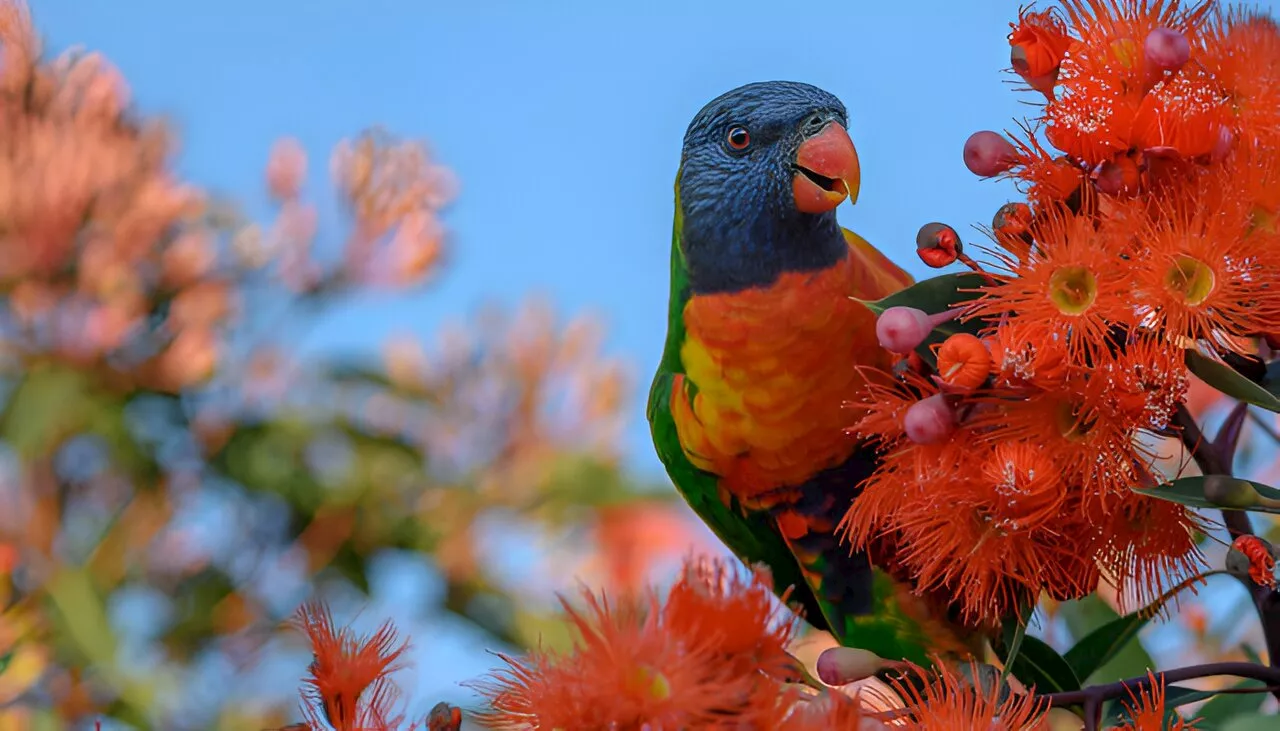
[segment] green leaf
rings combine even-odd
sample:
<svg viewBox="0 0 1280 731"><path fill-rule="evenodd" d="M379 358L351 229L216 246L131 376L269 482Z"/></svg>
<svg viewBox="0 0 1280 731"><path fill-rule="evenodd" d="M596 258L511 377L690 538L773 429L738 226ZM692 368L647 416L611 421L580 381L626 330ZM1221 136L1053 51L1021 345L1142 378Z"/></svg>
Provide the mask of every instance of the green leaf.
<svg viewBox="0 0 1280 731"><path fill-rule="evenodd" d="M62 440L81 430L87 420L91 403L85 377L75 372L46 365L37 365L32 368L11 394L0 425L0 435L23 457L34 458L48 455L54 451Z"/></svg>
<svg viewBox="0 0 1280 731"><path fill-rule="evenodd" d="M335 572L348 581L363 594L368 594L370 590L369 575L369 557L361 554L353 545L351 540L343 543L326 568Z"/></svg>
<svg viewBox="0 0 1280 731"><path fill-rule="evenodd" d="M1209 725L1219 725L1239 716L1256 713L1269 695L1264 692L1256 693L1238 693L1220 694L1199 709L1197 716ZM1232 687L1237 689L1266 687L1263 682L1250 679L1246 679Z"/></svg>
<svg viewBox="0 0 1280 731"><path fill-rule="evenodd" d="M1254 648L1247 643L1240 646L1243 653L1244 653L1248 661L1257 664L1263 664L1260 656Z"/></svg>
<svg viewBox="0 0 1280 731"><path fill-rule="evenodd" d="M1280 413L1280 398L1228 366L1213 360L1193 350L1187 350L1185 361L1190 371L1204 382L1226 395L1247 403L1259 406L1271 411Z"/></svg>
<svg viewBox="0 0 1280 731"><path fill-rule="evenodd" d="M1175 685L1168 685L1165 689L1165 702L1166 708L1171 709L1217 696L1221 691L1188 688Z"/></svg>
<svg viewBox="0 0 1280 731"><path fill-rule="evenodd" d="M1065 659L1049 645L1036 637L1027 635L1022 638L1016 653L1010 661L1008 655L1002 656L1002 660L1007 663L1010 673L1026 686L1034 686L1039 693L1075 691L1081 688L1080 680ZM1012 649L1012 642L1002 642L1002 648ZM1006 635L1013 634L1006 630ZM1008 639L1013 640L1016 635Z"/></svg>
<svg viewBox="0 0 1280 731"><path fill-rule="evenodd" d="M1148 622L1150 617L1135 612L1110 621L1079 640L1075 645L1066 652L1064 658L1079 678L1088 679L1118 656L1137 636L1142 627Z"/></svg>
<svg viewBox="0 0 1280 731"><path fill-rule="evenodd" d="M902 306L913 307L932 315L954 308L959 305L977 298L981 293L974 290L987 285L987 280L977 273L967 272L943 275L920 281L910 287L877 301L862 301L878 315L891 307ZM954 319L938 325L916 351L931 365L935 360L929 346L945 341L951 335L962 332L978 335L984 323L976 319L964 322Z"/></svg>
<svg viewBox="0 0 1280 731"><path fill-rule="evenodd" d="M1235 717L1221 726L1221 731L1274 731L1280 723L1280 716L1257 713L1245 716Z"/></svg>
<svg viewBox="0 0 1280 731"><path fill-rule="evenodd" d="M0 438L10 444L23 458L34 459L51 456L67 439L87 433L99 439L109 451L114 465L131 473L143 487L150 485L160 474L159 467L151 454L143 449L129 429L124 398L109 391L94 387L85 375L70 369L47 364L39 364L32 367L15 386L0 418Z"/></svg>
<svg viewBox="0 0 1280 731"><path fill-rule="evenodd" d="M1229 479L1252 487L1259 497L1258 504L1245 507L1236 507L1229 505L1223 505L1209 500L1205 495L1206 476L1195 476L1180 478L1171 482L1148 488L1130 488L1139 494L1199 508L1247 510L1245 511L1280 514L1280 490L1260 483L1217 475L1217 480Z"/></svg>
<svg viewBox="0 0 1280 731"><path fill-rule="evenodd" d="M64 645L74 649L107 682L118 692L121 700L137 710L154 708L155 700L172 692L173 688L161 688L162 684L172 684L175 678L159 678L153 681L136 680L118 670L117 661L118 644L110 623L103 597L94 584L93 578L86 568L64 566L56 569L46 583L47 597L53 611L50 616L61 631L59 638Z"/></svg>
<svg viewBox="0 0 1280 731"><path fill-rule="evenodd" d="M1000 676L1000 682L1004 683L1019 655L1022 644L1026 636L1026 622L1017 622L1013 626L1012 632L1006 625L1004 646L1008 648L1008 653L1004 659L1005 667Z"/></svg>
<svg viewBox="0 0 1280 731"><path fill-rule="evenodd" d="M963 272L942 275L922 280L913 285L880 300L865 302L878 313L895 306L908 306L917 308L931 314L953 308L960 304L977 298L981 293L977 290L987 285L987 281L982 275L972 272Z"/></svg>
<svg viewBox="0 0 1280 731"><path fill-rule="evenodd" d="M1154 662L1137 639L1123 644L1108 661L1099 664L1086 675L1076 671L1083 682L1093 684L1112 682L1144 674L1148 668L1156 667ZM1083 599L1063 603L1059 609L1073 635L1083 639L1122 618L1112 608L1095 596L1090 596ZM1083 667L1085 659L1077 656L1076 662ZM1070 663L1072 655L1070 649L1065 656Z"/></svg>
<svg viewBox="0 0 1280 731"><path fill-rule="evenodd" d="M56 570L46 584L47 595L56 613L55 618L59 620L65 635L91 663L102 668L110 668L114 662L116 653L116 641L110 625L102 598L87 570L71 567L64 567Z"/></svg>

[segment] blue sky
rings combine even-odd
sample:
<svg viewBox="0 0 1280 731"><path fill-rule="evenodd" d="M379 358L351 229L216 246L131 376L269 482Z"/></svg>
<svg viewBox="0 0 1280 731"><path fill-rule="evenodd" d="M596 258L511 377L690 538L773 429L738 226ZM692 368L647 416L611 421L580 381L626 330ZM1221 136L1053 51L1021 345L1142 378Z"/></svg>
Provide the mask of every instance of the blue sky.
<svg viewBox="0 0 1280 731"><path fill-rule="evenodd" d="M454 234L450 270L440 284L408 298L379 298L341 311L310 336L314 347L375 348L391 333L406 331L431 335L442 319L465 313L486 299L511 302L528 293L548 294L564 314L589 310L606 318L610 350L631 362L636 377L634 407L626 447L636 467L655 477L661 474L648 442L640 403L664 335L673 181L684 126L705 101L744 82L776 78L808 81L838 94L851 110L851 133L863 158L864 186L858 206L842 208L841 220L919 274L927 273L912 252L918 226L935 218L962 227L987 220L1008 194L1008 186L979 180L963 169L960 148L972 130L1004 126L1024 109L1000 72L1009 57L1004 38L1018 3L1002 1L885 3L850 0L782 9L777 2L650 2L641 4L592 2L247 2L189 3L153 0L34 0L32 9L53 50L79 43L104 53L123 70L143 110L170 116L182 131L181 169L197 182L247 201L264 201L260 172L272 140L294 134L316 155L311 190L323 192L326 153L334 142L373 123L425 141L462 179L461 197L446 219Z"/></svg>
<svg viewBox="0 0 1280 731"><path fill-rule="evenodd" d="M31 0L37 23L54 51L77 43L105 53L124 72L143 110L173 118L183 138L182 171L199 184L260 204L264 198L260 173L272 140L294 134L316 155L310 187L322 191L331 144L374 123L425 141L462 179L461 197L446 219L453 233L450 270L439 284L408 298L379 298L343 309L310 336L308 347L376 350L390 334L408 331L429 337L441 323L488 301L514 302L530 292L549 295L563 314L592 310L604 317L609 329L608 349L631 362L636 384L626 448L635 466L653 478L662 475L648 443L641 402L664 337L673 180L684 126L705 101L739 84L766 79L802 80L824 87L846 101L863 166L863 188L858 206L841 208L841 220L922 277L929 271L913 257L915 231L926 221L944 220L975 240L970 224L983 223L1014 193L1008 185L979 180L964 169L961 145L973 130L1011 127L1013 118L1033 112L1008 83L1006 34L1019 0L787 3L766 0L609 2L314 0L187 2L168 0ZM436 667L423 682L430 692L482 671L490 659L466 650L472 640L455 638L452 652L439 645L417 662ZM384 601L396 604L403 592L428 591L424 582L398 582Z"/></svg>

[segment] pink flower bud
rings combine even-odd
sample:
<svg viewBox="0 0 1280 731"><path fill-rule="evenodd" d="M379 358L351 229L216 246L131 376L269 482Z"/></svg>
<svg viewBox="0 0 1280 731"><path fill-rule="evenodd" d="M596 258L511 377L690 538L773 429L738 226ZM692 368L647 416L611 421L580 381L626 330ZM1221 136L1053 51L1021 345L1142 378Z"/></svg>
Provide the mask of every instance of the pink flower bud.
<svg viewBox="0 0 1280 731"><path fill-rule="evenodd" d="M907 354L914 350L922 343L932 330L929 316L919 309L902 306L888 308L877 318L876 333L880 345L891 352L899 354Z"/></svg>
<svg viewBox="0 0 1280 731"><path fill-rule="evenodd" d="M855 648L837 647L826 650L820 655L816 667L819 678L822 682L832 686L842 686L871 677L885 665L885 660L871 651Z"/></svg>
<svg viewBox="0 0 1280 731"><path fill-rule="evenodd" d="M1018 158L1016 149L1004 136L992 131L979 131L970 136L964 145L963 156L966 167L977 176L990 177L1007 171L1016 164Z"/></svg>
<svg viewBox="0 0 1280 731"><path fill-rule="evenodd" d="M903 424L906 435L912 442L925 445L937 443L948 437L956 426L956 415L940 393L917 402L908 408L904 416Z"/></svg>
<svg viewBox="0 0 1280 731"><path fill-rule="evenodd" d="M877 319L876 332L880 345L891 352L902 355L908 354L920 345L936 327L955 318L961 311L956 309L930 315L916 308L901 306L895 306L885 310Z"/></svg>
<svg viewBox="0 0 1280 731"><path fill-rule="evenodd" d="M1146 61L1158 68L1171 71L1179 69L1189 60L1191 51L1189 41L1183 33L1166 27L1160 27L1150 32L1145 39L1144 48Z"/></svg>

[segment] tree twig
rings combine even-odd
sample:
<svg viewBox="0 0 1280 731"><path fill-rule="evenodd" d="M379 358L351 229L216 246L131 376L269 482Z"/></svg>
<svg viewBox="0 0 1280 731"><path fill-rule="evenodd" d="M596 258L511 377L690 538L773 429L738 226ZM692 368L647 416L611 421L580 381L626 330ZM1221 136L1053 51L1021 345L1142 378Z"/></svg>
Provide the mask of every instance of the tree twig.
<svg viewBox="0 0 1280 731"><path fill-rule="evenodd" d="M1182 443L1205 475L1231 475L1240 422L1247 413L1247 404L1239 404L1229 417L1223 434L1217 443L1209 442L1185 406L1180 406L1174 416L1173 421L1180 431ZM1280 661L1280 593L1258 585L1246 577L1238 577L1249 593L1260 619L1270 666L1273 670ZM1248 515L1245 511L1222 510L1223 521L1232 540L1240 536L1253 534ZM1271 693L1280 700L1280 688Z"/></svg>
<svg viewBox="0 0 1280 731"><path fill-rule="evenodd" d="M1232 676L1260 681L1269 686L1280 685L1280 668L1254 663L1237 661L1210 663L1184 667L1153 674L1156 681L1169 684L1216 676ZM1086 708L1100 708L1104 701L1120 698L1128 698L1147 688L1152 682L1152 676L1140 676L1110 683L1092 686L1081 690L1044 694L1037 696L1051 707L1082 705ZM1262 691L1268 688L1240 689ZM1086 723L1090 720L1086 712Z"/></svg>

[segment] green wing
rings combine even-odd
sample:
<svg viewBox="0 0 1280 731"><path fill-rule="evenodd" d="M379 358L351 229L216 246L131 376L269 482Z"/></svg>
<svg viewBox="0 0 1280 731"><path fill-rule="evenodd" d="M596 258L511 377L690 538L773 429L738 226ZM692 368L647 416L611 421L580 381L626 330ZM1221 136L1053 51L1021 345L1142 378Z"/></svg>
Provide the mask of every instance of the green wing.
<svg viewBox="0 0 1280 731"><path fill-rule="evenodd" d="M798 603L804 608L806 618L819 629L826 629L823 612L804 579L797 562L768 515L760 512L745 513L731 500L728 505L721 499L715 475L702 470L690 463L680 445L670 410L670 401L675 373L660 369L652 384L648 407L648 417L656 450L675 486L692 509L736 556L748 563L764 563L770 567L776 588L780 591L794 586L790 600Z"/></svg>

